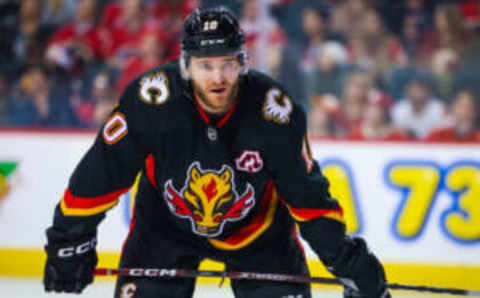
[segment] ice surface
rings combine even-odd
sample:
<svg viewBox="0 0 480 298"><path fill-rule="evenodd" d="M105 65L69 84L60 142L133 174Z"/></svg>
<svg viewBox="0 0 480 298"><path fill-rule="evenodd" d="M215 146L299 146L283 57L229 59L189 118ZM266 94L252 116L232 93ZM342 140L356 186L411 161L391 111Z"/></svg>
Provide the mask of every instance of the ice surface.
<svg viewBox="0 0 480 298"><path fill-rule="evenodd" d="M100 298L111 298L113 295L114 282L110 281L97 281L88 287L80 296L72 294L59 294L45 293L40 280L34 279L22 279L0 278L0 297L5 298L70 298L77 297ZM219 288L213 285L198 285L193 298L233 298L233 295L228 285ZM428 293L424 294L404 292L394 292L392 297L399 298L451 298L460 296L433 294ZM341 291L334 290L315 289L313 292L313 298L342 298Z"/></svg>

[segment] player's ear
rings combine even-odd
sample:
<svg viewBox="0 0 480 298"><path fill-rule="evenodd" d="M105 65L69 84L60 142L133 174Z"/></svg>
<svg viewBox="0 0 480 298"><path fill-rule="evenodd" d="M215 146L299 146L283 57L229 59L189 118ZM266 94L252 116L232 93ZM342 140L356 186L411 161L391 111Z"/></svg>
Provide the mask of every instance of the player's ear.
<svg viewBox="0 0 480 298"><path fill-rule="evenodd" d="M233 173L231 173L229 168L224 167L224 168L220 176L220 179L225 182L228 182L232 174Z"/></svg>
<svg viewBox="0 0 480 298"><path fill-rule="evenodd" d="M237 56L237 58L242 67L241 74L245 75L246 74L247 74L249 69L247 59L248 59L247 52L245 46L242 46L242 48L240 52Z"/></svg>
<svg viewBox="0 0 480 298"><path fill-rule="evenodd" d="M190 68L191 60L190 62L191 57L183 51L182 51L179 59L181 75L184 80L189 80L191 76L190 72L191 70L191 66Z"/></svg>

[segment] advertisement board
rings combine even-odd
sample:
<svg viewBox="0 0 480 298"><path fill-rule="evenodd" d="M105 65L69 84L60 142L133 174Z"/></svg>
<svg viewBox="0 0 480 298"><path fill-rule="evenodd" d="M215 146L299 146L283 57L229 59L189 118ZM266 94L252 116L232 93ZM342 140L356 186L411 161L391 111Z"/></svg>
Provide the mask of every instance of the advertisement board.
<svg viewBox="0 0 480 298"><path fill-rule="evenodd" d="M338 199L343 206L349 233L366 237L371 248L385 262L389 279L398 282L408 282L414 279L425 283L467 287L480 289L480 145L405 143L373 143L329 141L313 141L311 147L314 158L320 163L323 173L330 179L332 196ZM54 208L62 196L71 173L96 136L92 133L12 132L0 132L0 275L15 276L36 276L41 274L44 257L42 248L45 243L45 230L51 223ZM127 234L132 207L131 193L126 193L115 208L109 211L107 217L99 228L99 248L101 263L115 267L118 257L118 253ZM306 244L310 263L321 267ZM324 273L325 269L314 269L315 273Z"/></svg>

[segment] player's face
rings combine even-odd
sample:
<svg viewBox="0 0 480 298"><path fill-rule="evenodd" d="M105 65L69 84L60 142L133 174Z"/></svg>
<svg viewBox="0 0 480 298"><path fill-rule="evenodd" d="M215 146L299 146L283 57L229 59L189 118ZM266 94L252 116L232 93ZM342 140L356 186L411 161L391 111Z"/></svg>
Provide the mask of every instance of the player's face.
<svg viewBox="0 0 480 298"><path fill-rule="evenodd" d="M221 113L226 111L234 104L238 80L242 67L235 55L227 55L229 56L209 57L192 57L190 65L188 70L190 74L192 81L195 95L202 107L207 111L211 113Z"/></svg>

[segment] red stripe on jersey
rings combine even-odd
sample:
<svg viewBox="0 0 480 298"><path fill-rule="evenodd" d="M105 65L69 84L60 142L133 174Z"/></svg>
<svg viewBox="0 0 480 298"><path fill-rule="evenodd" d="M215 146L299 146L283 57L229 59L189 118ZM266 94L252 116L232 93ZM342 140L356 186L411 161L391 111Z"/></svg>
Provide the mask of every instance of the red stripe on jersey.
<svg viewBox="0 0 480 298"><path fill-rule="evenodd" d="M222 127L231 116L236 108L238 104L238 102L237 100L234 104L225 115L216 125L217 129L218 128Z"/></svg>
<svg viewBox="0 0 480 298"><path fill-rule="evenodd" d="M195 99L195 106L201 117L203 121L207 124L211 123L209 118L200 106L196 97L194 97Z"/></svg>
<svg viewBox="0 0 480 298"><path fill-rule="evenodd" d="M304 208L293 208L291 207L283 201L288 208L292 216L298 221L308 221L317 218L322 217L326 217L339 220L343 219L343 211L341 207L339 207L336 209L326 209Z"/></svg>
<svg viewBox="0 0 480 298"><path fill-rule="evenodd" d="M249 244L261 235L272 223L278 201L278 196L273 181L270 180L267 184L265 191L259 202L259 209L257 214L249 225L243 227L236 233L222 240L209 239L209 242L214 246L221 249L232 250L242 248Z"/></svg>
<svg viewBox="0 0 480 298"><path fill-rule="evenodd" d="M155 163L154 158L152 154L149 154L146 160L146 172L147 178L152 185L158 190L158 186L156 182L155 175Z"/></svg>
<svg viewBox="0 0 480 298"><path fill-rule="evenodd" d="M228 120L231 116L236 108L238 104L238 100L236 100L234 104L220 120L216 125L217 129L223 126ZM208 124L212 121L210 119L205 112L201 107L196 96L194 96L195 102L195 106L203 121L207 124Z"/></svg>
<svg viewBox="0 0 480 298"><path fill-rule="evenodd" d="M69 189L66 190L64 196L64 202L67 208L84 209L89 209L104 205L112 202L118 199L119 196L128 191L131 187L127 187L108 194L94 197L80 197L72 195Z"/></svg>

